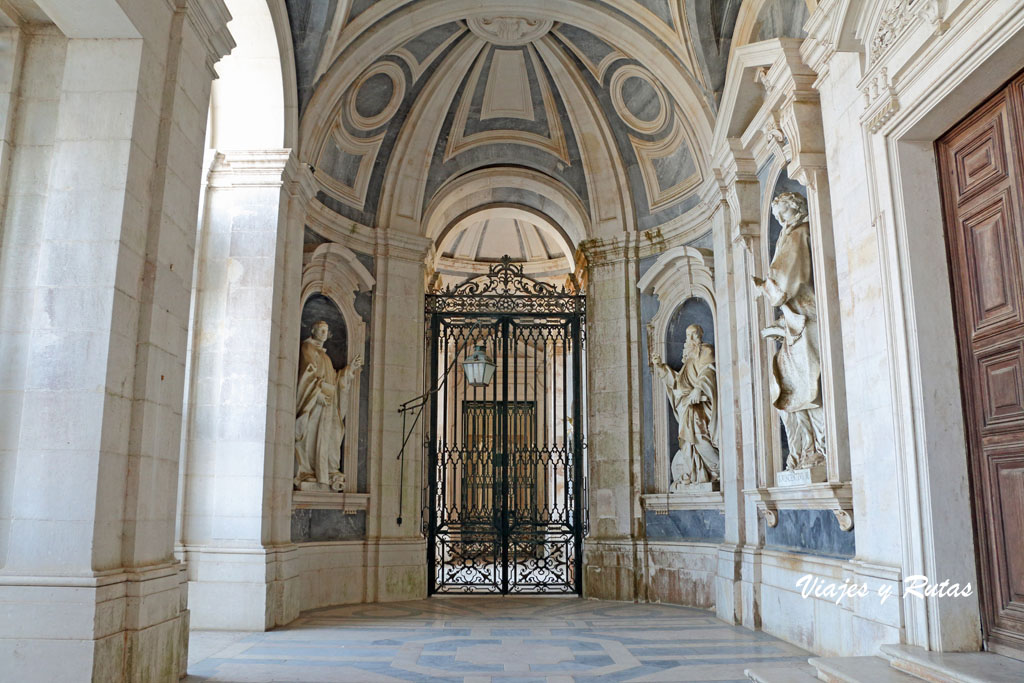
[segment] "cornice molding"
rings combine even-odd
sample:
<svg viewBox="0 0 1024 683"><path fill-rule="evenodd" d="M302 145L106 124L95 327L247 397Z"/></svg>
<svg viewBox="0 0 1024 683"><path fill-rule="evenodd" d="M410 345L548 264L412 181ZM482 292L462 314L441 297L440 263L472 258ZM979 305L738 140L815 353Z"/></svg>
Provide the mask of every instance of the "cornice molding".
<svg viewBox="0 0 1024 683"><path fill-rule="evenodd" d="M202 41L207 51L205 63L213 79L218 78L214 65L233 50L236 44L226 24L233 19L223 0L185 0L185 10L187 19Z"/></svg>

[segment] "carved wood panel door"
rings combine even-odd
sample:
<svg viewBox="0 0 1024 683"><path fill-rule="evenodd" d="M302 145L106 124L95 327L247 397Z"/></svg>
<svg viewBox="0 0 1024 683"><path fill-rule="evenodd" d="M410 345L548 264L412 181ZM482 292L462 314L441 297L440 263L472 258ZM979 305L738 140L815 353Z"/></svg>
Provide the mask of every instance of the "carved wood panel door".
<svg viewBox="0 0 1024 683"><path fill-rule="evenodd" d="M1005 647L1024 652L1024 75L1008 85L937 142L959 351L980 576L983 623L987 647Z"/></svg>

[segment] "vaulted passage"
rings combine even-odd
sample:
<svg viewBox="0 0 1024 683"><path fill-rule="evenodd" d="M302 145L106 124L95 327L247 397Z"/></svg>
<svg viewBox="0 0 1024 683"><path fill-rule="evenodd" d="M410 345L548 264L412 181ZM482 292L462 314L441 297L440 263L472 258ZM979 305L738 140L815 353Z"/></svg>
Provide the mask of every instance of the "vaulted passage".
<svg viewBox="0 0 1024 683"><path fill-rule="evenodd" d="M0 0L0 680L174 683L187 674L210 680L741 680L781 683L902 681L1024 680L1024 1L994 0Z"/></svg>

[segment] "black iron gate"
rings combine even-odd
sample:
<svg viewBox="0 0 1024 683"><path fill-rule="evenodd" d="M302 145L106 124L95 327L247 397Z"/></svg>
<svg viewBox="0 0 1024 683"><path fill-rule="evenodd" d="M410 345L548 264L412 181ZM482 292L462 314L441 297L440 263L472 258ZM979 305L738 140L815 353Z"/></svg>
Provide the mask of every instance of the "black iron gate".
<svg viewBox="0 0 1024 683"><path fill-rule="evenodd" d="M582 350L585 296L525 276L521 267L505 258L483 275L426 296L430 385L438 388L430 402L427 506L430 592L549 593L581 593L583 514ZM471 386L461 364L482 343L497 367L487 386Z"/></svg>

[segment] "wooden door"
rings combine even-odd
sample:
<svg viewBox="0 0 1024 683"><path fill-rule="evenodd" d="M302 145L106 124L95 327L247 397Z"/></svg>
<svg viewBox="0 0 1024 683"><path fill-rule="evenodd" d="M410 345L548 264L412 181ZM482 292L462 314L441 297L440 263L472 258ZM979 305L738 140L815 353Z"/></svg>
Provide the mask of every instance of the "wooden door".
<svg viewBox="0 0 1024 683"><path fill-rule="evenodd" d="M937 142L958 342L962 393L964 402L984 630L987 648L1007 647L1024 652L1024 269L1024 75L1013 81Z"/></svg>

